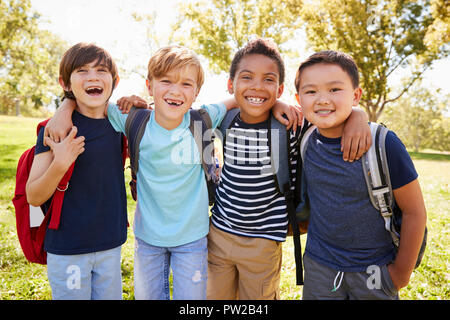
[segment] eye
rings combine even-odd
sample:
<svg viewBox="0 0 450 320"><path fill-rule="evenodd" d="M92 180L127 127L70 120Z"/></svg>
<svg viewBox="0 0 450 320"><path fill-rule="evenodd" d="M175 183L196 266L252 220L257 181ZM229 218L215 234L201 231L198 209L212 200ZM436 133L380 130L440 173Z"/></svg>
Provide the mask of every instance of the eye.
<svg viewBox="0 0 450 320"><path fill-rule="evenodd" d="M314 94L317 92L313 90L308 90L304 93L307 94Z"/></svg>
<svg viewBox="0 0 450 320"><path fill-rule="evenodd" d="M333 92L337 92L343 90L339 88L333 88L329 91Z"/></svg>
<svg viewBox="0 0 450 320"><path fill-rule="evenodd" d="M191 87L192 85L192 84L188 82L184 82L186 83L183 83L183 86L187 87Z"/></svg>
<svg viewBox="0 0 450 320"><path fill-rule="evenodd" d="M76 72L80 73L87 72L87 69L81 68L79 68L79 70L78 68Z"/></svg>

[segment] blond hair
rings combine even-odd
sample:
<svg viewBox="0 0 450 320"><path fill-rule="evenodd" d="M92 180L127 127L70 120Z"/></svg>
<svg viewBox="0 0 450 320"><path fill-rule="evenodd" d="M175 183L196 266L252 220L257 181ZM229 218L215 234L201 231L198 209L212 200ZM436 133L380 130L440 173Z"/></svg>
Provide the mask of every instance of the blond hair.
<svg viewBox="0 0 450 320"><path fill-rule="evenodd" d="M149 81L155 78L161 78L169 72L175 69L183 68L187 66L194 66L197 70L197 86L199 91L204 81L204 72L200 62L197 56L193 51L183 47L174 45L161 48L152 56L148 64L148 73L147 77Z"/></svg>

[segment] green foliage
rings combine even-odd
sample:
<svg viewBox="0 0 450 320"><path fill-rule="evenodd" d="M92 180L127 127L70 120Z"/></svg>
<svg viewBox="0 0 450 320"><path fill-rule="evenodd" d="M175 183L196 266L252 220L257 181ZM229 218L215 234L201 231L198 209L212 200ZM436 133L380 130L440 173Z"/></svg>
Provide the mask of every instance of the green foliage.
<svg viewBox="0 0 450 320"><path fill-rule="evenodd" d="M14 178L18 159L21 153L35 143L36 136L35 128L40 119L31 119L16 117L0 116L0 260L0 299L22 300L27 299L34 300L51 299L51 291L47 280L46 267L28 263L23 256L16 234L15 226L14 209L11 201L14 191ZM429 234L427 248L422 264L415 270L407 287L401 290L400 299L422 300L427 299L450 300L449 254L450 196L449 188L450 174L450 155L423 153L412 153L412 157L418 173L427 209ZM281 300L301 299L302 287L295 286L295 267L292 238L288 238L283 245L283 261L280 284ZM133 268L133 256L134 240L133 231L129 227L128 238L122 249L123 299L134 299ZM133 220L135 204L128 191L128 208L130 225ZM302 247L305 248L306 235L302 235ZM129 170L126 170L126 182L130 179Z"/></svg>
<svg viewBox="0 0 450 320"><path fill-rule="evenodd" d="M406 146L416 151L426 148L443 151L450 151L450 119L448 115L450 111L447 103L450 97L449 95L441 96L436 92L432 93L418 84L412 89L407 96L402 97L387 108L385 112L380 119L389 128L395 132Z"/></svg>
<svg viewBox="0 0 450 320"><path fill-rule="evenodd" d="M11 114L15 112L16 101L20 105L21 113L28 116L32 113L31 109L49 105L55 97L61 90L57 82L59 62L66 45L62 40L48 31L39 29L38 24L40 17L37 13L32 11L30 0L14 0L8 1L0 0L0 114Z"/></svg>
<svg viewBox="0 0 450 320"><path fill-rule="evenodd" d="M361 86L364 90L361 103L368 113L371 121L376 121L383 111L385 105L398 99L421 77L424 71L428 69L434 60L444 57L449 54L448 33L444 36L440 36L436 31L437 27L448 30L450 26L448 15L448 6L443 5L443 1L433 1L433 7L430 7L430 1L411 1L397 0L393 1L375 0L319 0L314 2L306 2L298 11L304 21L308 42L315 51L330 49L343 51L352 55L360 68L361 80ZM398 92L392 93L387 80L400 69L410 68L411 72L407 84Z"/></svg>
<svg viewBox="0 0 450 320"><path fill-rule="evenodd" d="M178 22L174 28L180 42L190 47L208 59L210 68L217 72L228 71L233 55L238 49L243 47L248 40L255 36L268 38L272 38L280 47L280 51L285 51L281 45L291 38L295 29L291 26L298 18L290 14L290 2L278 0L220 0L204 1L200 0L180 5L179 9Z"/></svg>

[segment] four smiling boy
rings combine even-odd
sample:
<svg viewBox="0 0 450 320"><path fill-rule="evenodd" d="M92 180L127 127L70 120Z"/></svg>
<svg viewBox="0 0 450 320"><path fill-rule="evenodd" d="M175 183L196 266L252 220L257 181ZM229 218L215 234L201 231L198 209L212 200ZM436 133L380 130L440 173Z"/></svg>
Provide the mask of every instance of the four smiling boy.
<svg viewBox="0 0 450 320"><path fill-rule="evenodd" d="M278 193L274 175L262 173L271 152L267 131L269 116L273 111L279 121L290 127L290 170L295 172L301 130L296 130L300 118L294 108L277 101L283 91L284 65L274 42L257 38L236 53L231 66L228 90L235 97L222 103L200 106L209 114L214 128L218 127L229 109L239 107L239 113L226 136L224 148L224 165L210 222L208 215L208 199L203 170L193 137L189 130L189 111L203 83L203 70L195 54L185 48L174 46L162 48L150 59L146 84L155 105L139 148L138 197L134 225L135 237L135 299L170 299L168 274L173 271L173 299L278 299L281 262L281 242L285 241L288 221L284 196ZM80 47L101 49L94 45L79 44L68 51L75 55L68 78L61 77L60 82L65 91L73 93L72 100L66 98L48 126L52 140L41 132L27 192L36 206L50 198L60 177L71 163L76 160L73 177L80 177L78 184L87 191L83 194L77 189L72 190L73 204L63 206L61 222L64 227L46 234L45 247L56 262L48 261L48 272L54 298L77 299L121 299L120 246L126 240L126 213L123 168L111 162L120 156L119 133L125 133L126 112L107 102L119 80L108 56L85 56ZM323 61L303 67L296 80L297 96L306 119L320 128L318 135L335 139L335 162L357 167L360 157L370 146L366 113L351 107L358 104L361 90L351 82L347 70L334 61ZM384 250L368 253L357 265L368 259L370 263L384 265L394 261L388 268L393 291L407 284L412 269L410 264L420 245L420 233L425 223L425 210L413 165L405 152L394 160L401 168L406 161L408 169L403 170L394 191L398 205L407 213L400 248L396 258L390 243L379 244ZM317 223L312 214L305 256L332 269L349 272L355 271L342 259L335 263L328 263L329 242L340 230L333 225ZM387 298L379 295L363 296L345 294L329 296L319 294L313 267L306 267L304 298ZM64 285L69 265L82 265L83 294ZM192 158L181 164L173 161L174 150L179 150L180 145L188 146ZM309 187L329 183L319 179L322 175L306 171ZM337 250L348 254L365 249L348 246L349 240L344 239ZM334 207L312 202L320 213L333 217ZM95 261L100 255L114 256L99 269ZM136 102L133 96L119 100L122 109ZM404 200L411 194L417 196L414 205L420 209L415 210ZM96 283L97 277L111 277L116 281ZM352 228L339 237L355 239ZM372 232L375 238L386 238L378 228ZM335 230L326 239L321 228ZM100 158L86 157L94 151ZM103 204L96 204L97 198L106 199ZM347 143L340 147L343 134ZM114 142L102 137L111 135ZM81 168L82 159L89 165ZM334 188L323 188L331 194ZM286 114L290 120L286 121L281 114ZM342 174L338 165L335 174ZM97 227L92 226L91 221L97 221ZM43 146L44 138L50 149ZM362 246L371 244L368 239ZM115 291L114 297L106 294ZM97 188L89 195L90 188Z"/></svg>

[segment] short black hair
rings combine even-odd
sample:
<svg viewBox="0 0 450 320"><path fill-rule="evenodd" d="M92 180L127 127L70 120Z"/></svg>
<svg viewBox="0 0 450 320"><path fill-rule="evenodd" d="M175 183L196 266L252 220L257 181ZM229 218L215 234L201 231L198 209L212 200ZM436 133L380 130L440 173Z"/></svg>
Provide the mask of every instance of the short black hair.
<svg viewBox="0 0 450 320"><path fill-rule="evenodd" d="M326 64L331 64L340 66L349 76L352 82L353 87L355 88L359 87L359 78L358 67L356 63L353 58L349 55L345 53L337 51L330 50L326 50L315 53L309 57L303 62L300 65L297 72L295 80L295 87L298 94L300 82L300 78L302 71L308 67L321 63Z"/></svg>
<svg viewBox="0 0 450 320"><path fill-rule="evenodd" d="M279 84L284 83L285 77L285 67L279 51L277 45L271 39L266 39L258 38L250 41L242 48L236 53L232 61L230 68L230 79L233 80L236 74L240 61L247 55L256 54L260 54L265 56L273 60L277 65L279 73Z"/></svg>

